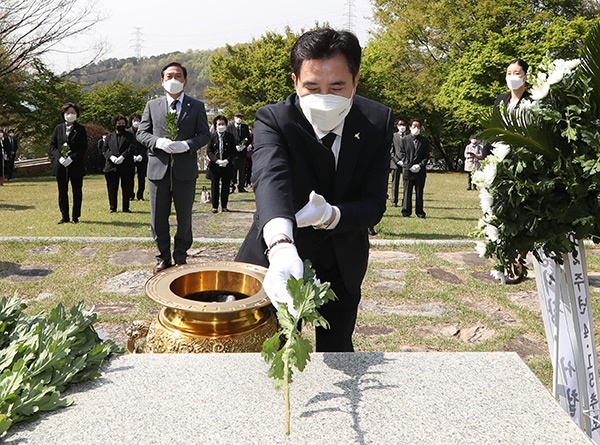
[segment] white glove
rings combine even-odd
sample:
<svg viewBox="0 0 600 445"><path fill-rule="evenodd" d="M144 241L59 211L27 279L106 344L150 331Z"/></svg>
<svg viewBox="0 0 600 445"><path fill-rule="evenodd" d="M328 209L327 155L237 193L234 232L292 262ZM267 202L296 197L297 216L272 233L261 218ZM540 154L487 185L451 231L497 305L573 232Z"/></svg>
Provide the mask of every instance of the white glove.
<svg viewBox="0 0 600 445"><path fill-rule="evenodd" d="M134 158L134 162L136 162L137 163L142 162L143 158L142 155L135 155Z"/></svg>
<svg viewBox="0 0 600 445"><path fill-rule="evenodd" d="M295 214L296 221L299 228L311 226L317 226L324 223L326 221L331 217L333 210L331 205L327 203L323 196L319 195L313 190L310 194L308 203Z"/></svg>
<svg viewBox="0 0 600 445"><path fill-rule="evenodd" d="M403 166L403 162L400 160L398 161L397 162L398 167L399 166Z"/></svg>
<svg viewBox="0 0 600 445"><path fill-rule="evenodd" d="M61 156L59 159L59 163L64 166L64 164L66 160L65 158Z"/></svg>
<svg viewBox="0 0 600 445"><path fill-rule="evenodd" d="M66 158L63 163L64 166L67 167L72 164L73 161L71 157L70 156Z"/></svg>
<svg viewBox="0 0 600 445"><path fill-rule="evenodd" d="M117 164L117 160L118 158L116 156L112 155L110 157L110 161L116 164Z"/></svg>
<svg viewBox="0 0 600 445"><path fill-rule="evenodd" d="M172 153L170 146L171 145L173 141L167 138L158 138L157 142L156 143L156 148L157 148L164 151L168 153Z"/></svg>
<svg viewBox="0 0 600 445"><path fill-rule="evenodd" d="M275 307L279 308L281 304L285 305L292 316L297 316L297 312L293 305L293 300L287 289L287 281L291 275L298 279L303 277L304 268L303 263L299 256L296 248L293 244L287 243L282 243L273 247L269 253L269 260L270 264L263 281L263 287L267 295Z"/></svg>
<svg viewBox="0 0 600 445"><path fill-rule="evenodd" d="M115 164L119 164L118 165L122 164L125 158L121 155L116 159Z"/></svg>
<svg viewBox="0 0 600 445"><path fill-rule="evenodd" d="M173 141L169 146L170 149L173 154L182 153L189 151L189 145L184 141Z"/></svg>
<svg viewBox="0 0 600 445"><path fill-rule="evenodd" d="M221 167L226 167L228 165L229 161L230 160L225 159L223 160L217 161L217 164Z"/></svg>
<svg viewBox="0 0 600 445"><path fill-rule="evenodd" d="M244 145L237 145L236 148L237 151L239 152L243 151L244 147L245 149Z"/></svg>
<svg viewBox="0 0 600 445"><path fill-rule="evenodd" d="M411 172L416 173L420 172L421 168L422 167L418 164L416 164L412 166L411 165L410 170Z"/></svg>

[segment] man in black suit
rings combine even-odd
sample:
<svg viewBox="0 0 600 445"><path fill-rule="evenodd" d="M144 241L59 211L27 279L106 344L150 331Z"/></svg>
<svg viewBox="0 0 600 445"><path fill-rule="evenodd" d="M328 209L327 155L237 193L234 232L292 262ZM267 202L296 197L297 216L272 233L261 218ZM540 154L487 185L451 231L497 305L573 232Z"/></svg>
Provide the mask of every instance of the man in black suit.
<svg viewBox="0 0 600 445"><path fill-rule="evenodd" d="M18 148L18 141L15 135L14 129L10 129L8 132L8 135L6 139L8 143L7 147L8 151L8 158L6 166L6 180L9 181L13 178L16 155Z"/></svg>
<svg viewBox="0 0 600 445"><path fill-rule="evenodd" d="M127 131L131 133L134 137L136 148L134 154L134 168L136 172L133 179L137 176L137 182L138 184L137 191L134 196L135 185L133 181L131 185L131 200L134 200L137 196L137 200L142 201L144 200L144 196L148 159L148 149L143 144L139 143L135 137L141 121L141 116L138 114L132 114L130 118L131 127Z"/></svg>
<svg viewBox="0 0 600 445"><path fill-rule="evenodd" d="M404 179L403 184L404 191L403 195L402 214L405 217L409 217L412 213L412 200L413 188L415 191L415 213L420 218L425 218L426 214L423 209L423 196L426 177L426 166L429 159L430 151L430 145L428 139L421 135L421 122L417 119L412 119L410 126L410 134L405 136L401 140L401 152L400 156Z"/></svg>
<svg viewBox="0 0 600 445"><path fill-rule="evenodd" d="M161 72L162 85L167 94L149 101L146 105L136 137L138 141L148 148L148 162L147 175L149 182L150 214L150 224L154 240L159 251L154 273L160 272L171 266L171 243L169 219L173 202L176 211L177 227L172 255L176 265L187 264L187 251L193 243L192 226L192 211L198 174L197 151L207 143L210 137L204 103L183 93L187 80L187 70L180 63L172 62L165 66ZM167 130L167 114L175 114L176 135L170 135Z"/></svg>
<svg viewBox="0 0 600 445"><path fill-rule="evenodd" d="M397 124L397 132L394 133L393 138L393 143L391 149L391 159L390 163L391 179L391 199L393 207L397 207L399 199L399 184L402 173L401 148L401 140L407 133L407 127L405 119L399 118Z"/></svg>
<svg viewBox="0 0 600 445"><path fill-rule="evenodd" d="M355 34L325 28L307 32L298 39L291 51L292 79L297 90L284 101L258 109L254 129L253 180L257 210L253 224L236 258L240 261L269 266L262 286L272 301L279 309L283 305L294 314L293 302L285 286L290 276L303 277L303 259L311 260L320 280L330 282L339 300L325 304L320 311L330 325L330 330L316 328L316 351L353 351L352 337L361 295L361 285L367 268L369 245L367 230L379 222L385 209L393 120L390 108L354 94L360 75L361 48Z"/></svg>
<svg viewBox="0 0 600 445"><path fill-rule="evenodd" d="M228 132L234 135L237 153L234 163L234 170L232 176L232 181L233 187L237 182L237 188L239 192L246 192L245 188L245 176L247 153L248 146L250 143L251 137L248 125L243 122L243 114L238 112L234 116L234 122L229 124L227 128Z"/></svg>

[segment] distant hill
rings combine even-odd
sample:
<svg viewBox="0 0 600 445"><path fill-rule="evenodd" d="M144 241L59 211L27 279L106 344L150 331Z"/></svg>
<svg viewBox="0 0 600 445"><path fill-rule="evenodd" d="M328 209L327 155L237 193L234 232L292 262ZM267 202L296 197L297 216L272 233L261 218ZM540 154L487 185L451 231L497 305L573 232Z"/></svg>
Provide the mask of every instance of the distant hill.
<svg viewBox="0 0 600 445"><path fill-rule="evenodd" d="M131 84L136 88L155 86L153 94L161 94L160 81L160 72L163 66L173 61L181 63L188 71L188 84L185 91L192 96L203 100L205 87L210 85L209 74L209 62L211 55L220 50L190 51L184 53L178 52L149 57L120 59L111 58L89 65L82 69L73 71L64 75L66 79L84 85L90 90L97 85L105 85L115 81Z"/></svg>

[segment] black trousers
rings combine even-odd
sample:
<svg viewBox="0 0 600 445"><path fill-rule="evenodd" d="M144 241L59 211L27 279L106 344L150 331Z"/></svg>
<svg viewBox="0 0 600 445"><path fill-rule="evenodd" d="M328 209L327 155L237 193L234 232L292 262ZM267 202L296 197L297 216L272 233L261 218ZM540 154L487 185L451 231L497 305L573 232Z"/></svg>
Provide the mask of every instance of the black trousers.
<svg viewBox="0 0 600 445"><path fill-rule="evenodd" d="M68 172L68 168L60 168L58 171L56 176L58 188L58 202L63 221L69 221L69 205L68 186L70 181L73 198L72 219L77 219L81 216L82 198L83 176L69 176Z"/></svg>
<svg viewBox="0 0 600 445"><path fill-rule="evenodd" d="M118 170L114 172L106 172L105 175L110 210L116 211L118 204L118 195L119 183L121 184L122 196L122 210L125 211L129 210L130 204L130 198L133 192L132 187L134 171L120 171Z"/></svg>
<svg viewBox="0 0 600 445"><path fill-rule="evenodd" d="M400 179L402 175L402 168L397 168L395 169L391 169L391 190L392 194L391 199L392 203L398 204L399 198L399 187Z"/></svg>
<svg viewBox="0 0 600 445"><path fill-rule="evenodd" d="M227 208L229 193L229 189L232 178L232 174L234 174L234 170L230 164L226 167L220 167L216 166L212 167L210 172L211 176L211 201L213 209L217 209L219 204L219 197L222 208Z"/></svg>
<svg viewBox="0 0 600 445"><path fill-rule="evenodd" d="M135 173L132 177L131 198L136 198L139 200L143 199L144 195L146 181L147 171L147 160L143 160L143 161L139 163L135 163ZM137 177L137 191L134 197L135 183L134 185L135 177Z"/></svg>
<svg viewBox="0 0 600 445"><path fill-rule="evenodd" d="M246 157L246 152L242 152L236 157L233 162L234 166L234 170L232 176L232 184L237 184L238 191L241 191L245 187Z"/></svg>
<svg viewBox="0 0 600 445"><path fill-rule="evenodd" d="M425 175L417 175L419 176L414 176L408 179L405 176L403 183L404 190L403 194L402 213L405 216L410 216L412 213L412 202L413 188L415 192L415 213L419 216L424 216L426 215L423 208L423 196L426 177Z"/></svg>

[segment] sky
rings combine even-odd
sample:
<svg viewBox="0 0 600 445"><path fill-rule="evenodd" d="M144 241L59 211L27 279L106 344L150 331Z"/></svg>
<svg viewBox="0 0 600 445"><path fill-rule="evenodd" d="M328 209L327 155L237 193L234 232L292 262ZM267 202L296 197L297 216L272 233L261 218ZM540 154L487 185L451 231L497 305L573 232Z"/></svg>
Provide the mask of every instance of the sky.
<svg viewBox="0 0 600 445"><path fill-rule="evenodd" d="M101 59L135 57L138 41L141 56L152 56L178 51L215 49L230 44L251 42L253 38L258 39L268 31L282 33L287 25L294 32L313 27L316 22L322 23L327 22L335 29L347 29L350 15L352 28L364 47L369 39L369 30L373 30L371 0L230 0L226 2L208 2L201 0L140 0L136 1L118 0L94 0L95 9L102 17L87 34L79 34L55 47L44 59L49 68L59 74L87 63L94 54L92 47L104 41L107 50ZM78 3L84 4L85 0L77 0ZM175 30L170 30L176 22Z"/></svg>

